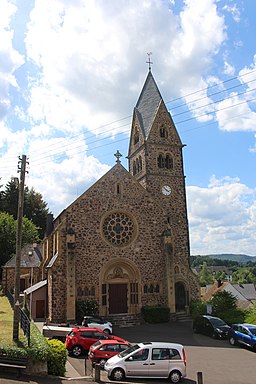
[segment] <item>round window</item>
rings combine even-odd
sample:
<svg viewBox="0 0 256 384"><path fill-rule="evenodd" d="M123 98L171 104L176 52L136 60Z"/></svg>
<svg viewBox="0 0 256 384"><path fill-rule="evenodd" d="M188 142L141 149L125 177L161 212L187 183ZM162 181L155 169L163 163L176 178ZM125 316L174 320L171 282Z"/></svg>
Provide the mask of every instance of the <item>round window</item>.
<svg viewBox="0 0 256 384"><path fill-rule="evenodd" d="M123 213L119 212L116 212L109 215L104 219L103 226L103 233L106 240L115 245L126 245L132 240L134 232L134 222L130 217Z"/></svg>

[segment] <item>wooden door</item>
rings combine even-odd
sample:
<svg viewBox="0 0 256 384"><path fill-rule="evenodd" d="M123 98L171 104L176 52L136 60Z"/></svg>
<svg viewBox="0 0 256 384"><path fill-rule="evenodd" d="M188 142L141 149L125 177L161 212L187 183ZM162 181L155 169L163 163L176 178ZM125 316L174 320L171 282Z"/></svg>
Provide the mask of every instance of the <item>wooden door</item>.
<svg viewBox="0 0 256 384"><path fill-rule="evenodd" d="M126 313L127 313L128 309L127 302L127 284L110 284L109 287L109 314Z"/></svg>
<svg viewBox="0 0 256 384"><path fill-rule="evenodd" d="M37 300L36 303L36 318L45 318L45 300Z"/></svg>

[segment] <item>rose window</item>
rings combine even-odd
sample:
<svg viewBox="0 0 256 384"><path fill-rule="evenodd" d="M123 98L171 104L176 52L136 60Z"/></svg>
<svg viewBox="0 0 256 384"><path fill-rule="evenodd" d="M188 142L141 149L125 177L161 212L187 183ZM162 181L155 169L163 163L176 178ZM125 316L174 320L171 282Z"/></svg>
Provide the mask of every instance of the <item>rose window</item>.
<svg viewBox="0 0 256 384"><path fill-rule="evenodd" d="M134 232L134 224L131 218L126 215L125 213L115 212L106 217L103 223L103 233L106 239L111 243L115 245L126 245L132 240Z"/></svg>

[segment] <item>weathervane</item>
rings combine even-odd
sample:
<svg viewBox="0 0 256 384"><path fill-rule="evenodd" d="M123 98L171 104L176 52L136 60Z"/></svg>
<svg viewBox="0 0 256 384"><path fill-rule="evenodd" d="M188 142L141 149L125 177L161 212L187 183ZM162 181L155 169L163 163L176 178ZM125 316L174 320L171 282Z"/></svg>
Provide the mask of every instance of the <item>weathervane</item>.
<svg viewBox="0 0 256 384"><path fill-rule="evenodd" d="M149 71L151 71L151 64L153 64L153 62L151 62L150 57L152 54L152 52L148 52L150 53L147 53L148 57L148 61L146 63L150 64L149 65Z"/></svg>
<svg viewBox="0 0 256 384"><path fill-rule="evenodd" d="M113 155L117 158L116 163L120 163L120 159L122 156L122 155L119 151L118 149L117 152Z"/></svg>

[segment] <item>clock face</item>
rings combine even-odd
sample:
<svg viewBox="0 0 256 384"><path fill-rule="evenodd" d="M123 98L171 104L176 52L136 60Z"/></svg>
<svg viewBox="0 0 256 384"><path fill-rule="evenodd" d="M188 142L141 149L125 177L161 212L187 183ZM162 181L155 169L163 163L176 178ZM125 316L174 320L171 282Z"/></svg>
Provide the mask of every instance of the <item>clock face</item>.
<svg viewBox="0 0 256 384"><path fill-rule="evenodd" d="M168 185L164 185L162 188L162 193L167 196L171 194L171 187Z"/></svg>

